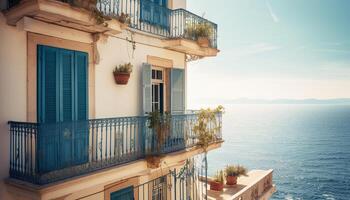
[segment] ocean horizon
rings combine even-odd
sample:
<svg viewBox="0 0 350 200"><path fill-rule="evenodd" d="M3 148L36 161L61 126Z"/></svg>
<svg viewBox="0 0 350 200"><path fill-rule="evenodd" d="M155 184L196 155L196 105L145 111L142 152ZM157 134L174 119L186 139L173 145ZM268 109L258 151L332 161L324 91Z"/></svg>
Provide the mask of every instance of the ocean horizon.
<svg viewBox="0 0 350 200"><path fill-rule="evenodd" d="M223 168L228 164L240 164L246 166L249 170L258 169L274 169L274 182L278 191L273 195L272 200L334 200L350 200L350 105L299 105L271 104L267 105L261 104L228 104L224 106L226 111L223 117L223 137L225 141L222 147L208 153L209 169L209 175L213 175L218 170Z"/></svg>

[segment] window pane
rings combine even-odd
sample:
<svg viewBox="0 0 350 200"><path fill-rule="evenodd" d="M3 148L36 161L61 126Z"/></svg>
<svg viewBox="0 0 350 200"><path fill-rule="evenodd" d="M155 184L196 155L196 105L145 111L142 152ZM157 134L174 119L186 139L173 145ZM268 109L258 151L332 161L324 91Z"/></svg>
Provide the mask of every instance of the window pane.
<svg viewBox="0 0 350 200"><path fill-rule="evenodd" d="M156 85L155 90L155 101L158 102L159 102L159 85Z"/></svg>
<svg viewBox="0 0 350 200"><path fill-rule="evenodd" d="M156 70L152 70L152 79L156 79Z"/></svg>
<svg viewBox="0 0 350 200"><path fill-rule="evenodd" d="M162 76L162 71L158 70L157 71L157 79L162 80L163 79Z"/></svg>

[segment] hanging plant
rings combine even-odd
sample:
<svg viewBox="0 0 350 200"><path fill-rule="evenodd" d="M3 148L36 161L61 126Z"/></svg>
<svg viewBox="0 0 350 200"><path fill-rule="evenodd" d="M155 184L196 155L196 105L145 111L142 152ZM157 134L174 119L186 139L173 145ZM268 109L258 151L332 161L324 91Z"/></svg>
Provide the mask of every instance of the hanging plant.
<svg viewBox="0 0 350 200"><path fill-rule="evenodd" d="M116 84L126 85L127 84L130 77L131 71L132 73L133 66L130 62L129 63L121 64L118 66L116 66L113 72Z"/></svg>

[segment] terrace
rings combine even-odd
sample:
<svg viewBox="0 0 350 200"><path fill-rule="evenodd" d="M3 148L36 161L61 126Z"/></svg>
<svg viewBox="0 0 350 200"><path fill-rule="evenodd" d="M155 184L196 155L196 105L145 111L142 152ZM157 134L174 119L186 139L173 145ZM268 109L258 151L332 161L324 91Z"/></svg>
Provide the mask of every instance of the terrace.
<svg viewBox="0 0 350 200"><path fill-rule="evenodd" d="M217 48L217 25L206 19L190 12L184 9L170 9L166 6L157 4L149 0L98 0L94 6L101 14L109 19L102 23L97 21L96 14L90 10L91 5L84 3L77 4L75 0L8 0L8 9L4 11L8 24L15 25L19 22L29 30L33 27L37 27L40 22L71 28L84 32L93 33L101 33L113 35L121 33L124 29L128 29L132 31L138 31L161 39L162 41L160 45L165 48L199 57L216 56L219 51ZM199 29L206 32L207 43L203 44L199 42L201 36L197 34ZM128 23L121 22L120 18L123 14L128 16ZM21 20L27 17L31 18L36 20Z"/></svg>

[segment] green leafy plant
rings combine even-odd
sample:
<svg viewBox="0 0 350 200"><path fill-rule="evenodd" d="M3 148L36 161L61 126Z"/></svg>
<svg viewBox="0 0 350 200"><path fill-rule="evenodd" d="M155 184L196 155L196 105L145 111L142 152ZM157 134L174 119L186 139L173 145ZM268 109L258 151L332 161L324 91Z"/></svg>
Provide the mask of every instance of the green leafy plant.
<svg viewBox="0 0 350 200"><path fill-rule="evenodd" d="M188 37L193 38L196 40L198 40L198 38L202 37L210 39L213 33L214 32L213 27L210 23L206 22L201 22L199 23L195 23L187 24L185 30L185 36Z"/></svg>
<svg viewBox="0 0 350 200"><path fill-rule="evenodd" d="M164 144L166 139L169 135L170 129L171 115L169 112L161 113L159 111L155 111L150 113L149 112L148 117L149 123L148 128L153 129L154 133L156 134L156 138L157 144L156 154L160 154L162 145Z"/></svg>
<svg viewBox="0 0 350 200"><path fill-rule="evenodd" d="M242 176L247 176L247 169L244 167L240 165L228 165L227 167L226 165L225 172L226 176L233 176L238 177L244 175Z"/></svg>
<svg viewBox="0 0 350 200"><path fill-rule="evenodd" d="M216 107L218 108L213 109L207 108L209 109L201 109L197 115L197 121L193 128L193 131L196 135L198 139L198 143L197 143L204 151L206 154L208 146L213 142L215 138L217 133L221 130L221 126L216 117L218 113L220 113L224 112L224 108L221 106Z"/></svg>
<svg viewBox="0 0 350 200"><path fill-rule="evenodd" d="M132 72L133 66L130 62L129 63L121 64L118 66L116 66L113 72L115 74L122 73L126 73L130 74Z"/></svg>
<svg viewBox="0 0 350 200"><path fill-rule="evenodd" d="M213 181L216 182L223 184L224 182L224 174L223 170L218 170L220 171L217 171L214 177Z"/></svg>

